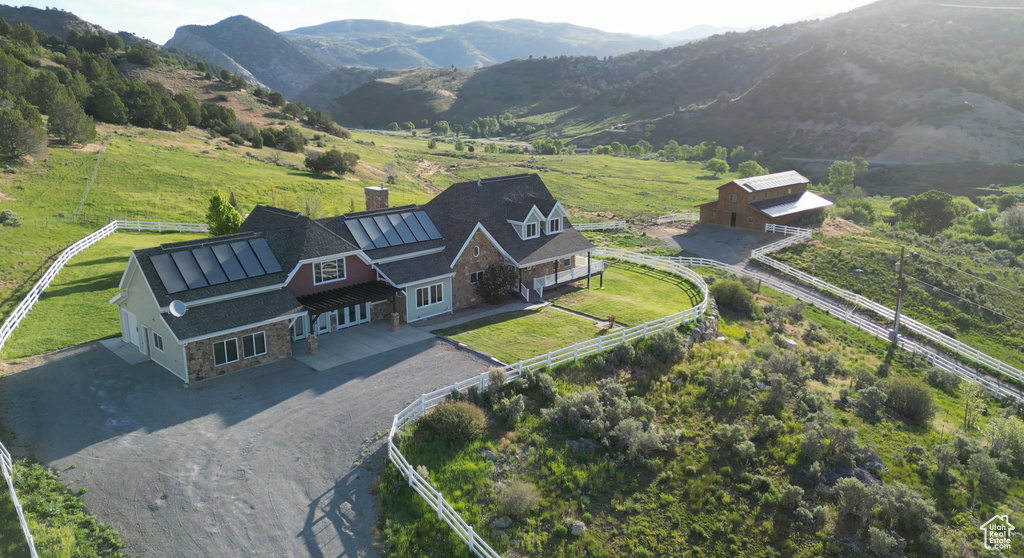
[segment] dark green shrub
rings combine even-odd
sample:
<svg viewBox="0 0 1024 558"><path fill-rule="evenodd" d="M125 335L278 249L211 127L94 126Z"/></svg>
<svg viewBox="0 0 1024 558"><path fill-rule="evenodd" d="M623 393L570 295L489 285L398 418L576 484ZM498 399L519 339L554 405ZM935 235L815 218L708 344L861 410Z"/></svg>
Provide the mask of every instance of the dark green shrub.
<svg viewBox="0 0 1024 558"><path fill-rule="evenodd" d="M15 228L22 226L22 218L9 209L0 210L0 226L6 226Z"/></svg>
<svg viewBox="0 0 1024 558"><path fill-rule="evenodd" d="M756 313L751 294L741 282L733 279L723 279L716 282L710 286L709 290L720 309L732 312L743 317L752 318L756 317Z"/></svg>
<svg viewBox="0 0 1024 558"><path fill-rule="evenodd" d="M933 403L930 388L921 382L910 378L892 378L886 384L887 397L886 405L889 409L917 425L926 425L935 413L935 407Z"/></svg>
<svg viewBox="0 0 1024 558"><path fill-rule="evenodd" d="M521 394L517 394L512 396L499 399L494 403L493 408L494 414L503 421L506 426L510 428L514 428L521 418L525 410L525 397Z"/></svg>
<svg viewBox="0 0 1024 558"><path fill-rule="evenodd" d="M436 407L422 419L435 434L448 441L460 443L473 441L479 439L484 433L487 427L486 417L483 410L476 405L465 401L458 401L452 402L446 401Z"/></svg>
<svg viewBox="0 0 1024 558"><path fill-rule="evenodd" d="M501 264L495 264L488 267L476 284L475 288L477 293L488 303L497 304L506 300L516 289L518 282L516 272L512 266Z"/></svg>

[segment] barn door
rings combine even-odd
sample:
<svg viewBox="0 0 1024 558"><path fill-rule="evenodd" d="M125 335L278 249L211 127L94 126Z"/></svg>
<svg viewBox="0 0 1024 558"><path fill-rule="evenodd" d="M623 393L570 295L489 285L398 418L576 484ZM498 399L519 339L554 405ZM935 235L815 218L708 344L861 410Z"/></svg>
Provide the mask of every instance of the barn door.
<svg viewBox="0 0 1024 558"><path fill-rule="evenodd" d="M736 225L736 219L737 215L734 211L733 213L732 211L731 216L730 226L735 227Z"/></svg>

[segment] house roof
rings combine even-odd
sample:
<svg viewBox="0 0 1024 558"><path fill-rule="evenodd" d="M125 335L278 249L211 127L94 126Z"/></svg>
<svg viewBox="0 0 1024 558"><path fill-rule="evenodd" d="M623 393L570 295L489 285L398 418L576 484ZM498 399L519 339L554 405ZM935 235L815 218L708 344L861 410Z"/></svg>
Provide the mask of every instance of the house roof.
<svg viewBox="0 0 1024 558"><path fill-rule="evenodd" d="M593 245L570 225L563 227L562 232L551 235L541 233L538 238L522 240L509 220L519 222L526 219L534 206L546 217L558 203L536 173L514 175L453 184L423 207L448 242L444 252L449 266L478 223L482 226L508 255L520 266L526 266L593 250Z"/></svg>
<svg viewBox="0 0 1024 558"><path fill-rule="evenodd" d="M748 206L771 217L778 217L816 210L831 206L832 202L813 193L805 191L797 194L750 203Z"/></svg>
<svg viewBox="0 0 1024 558"><path fill-rule="evenodd" d="M809 183L810 181L799 173L795 171L784 172L752 177L736 179L730 182L739 186L748 192L754 192L772 189L782 187Z"/></svg>
<svg viewBox="0 0 1024 558"><path fill-rule="evenodd" d="M175 317L166 312L161 316L179 341L190 341L214 336L220 333L291 318L305 313L305 309L292 294L285 289L276 289L251 295L188 308L183 316Z"/></svg>
<svg viewBox="0 0 1024 558"><path fill-rule="evenodd" d="M454 274L450 265L451 261L442 253L435 253L418 257L398 260L375 265L393 284L401 286L432 278Z"/></svg>

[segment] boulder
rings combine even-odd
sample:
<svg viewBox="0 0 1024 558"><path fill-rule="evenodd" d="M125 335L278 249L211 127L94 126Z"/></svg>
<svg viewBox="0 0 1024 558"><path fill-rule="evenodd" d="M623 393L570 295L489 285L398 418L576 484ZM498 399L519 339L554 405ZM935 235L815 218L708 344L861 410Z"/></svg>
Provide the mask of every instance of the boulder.
<svg viewBox="0 0 1024 558"><path fill-rule="evenodd" d="M581 521L575 521L572 525L570 531L573 536L578 537L582 536L585 532L586 528L585 524Z"/></svg>

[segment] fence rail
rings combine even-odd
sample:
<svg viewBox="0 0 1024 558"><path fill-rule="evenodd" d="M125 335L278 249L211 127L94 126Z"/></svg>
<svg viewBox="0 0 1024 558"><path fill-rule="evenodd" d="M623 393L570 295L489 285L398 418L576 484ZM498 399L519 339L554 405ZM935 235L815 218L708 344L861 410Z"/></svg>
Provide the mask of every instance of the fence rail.
<svg viewBox="0 0 1024 558"><path fill-rule="evenodd" d="M167 232L188 232L209 233L209 226L204 223L177 223L146 221L132 220L114 220L118 225L118 230L144 231Z"/></svg>
<svg viewBox="0 0 1024 558"><path fill-rule="evenodd" d="M538 293L539 297L543 298L545 288L554 286L558 284L579 279L585 278L594 274L603 272L608 266L605 262L598 260L591 260L589 265L578 266L541 277L535 278L533 282L533 289Z"/></svg>
<svg viewBox="0 0 1024 558"><path fill-rule="evenodd" d="M627 260L682 275L697 285L701 291L702 299L698 305L672 315L554 351L505 366L505 381L510 382L521 376L523 371L538 367L549 367L607 350L622 343L632 341L700 318L706 311L708 303L708 293L707 286L699 274L667 258L655 258L618 249L598 248L594 251L600 256ZM479 375L438 390L422 395L394 416L388 439L388 457L410 485L438 515L440 519L445 521L474 554L483 558L502 558L473 529L429 482L420 475L401 453L394 441L395 435L402 429L445 400L449 393L476 387L482 390L488 386L490 379L489 371Z"/></svg>
<svg viewBox="0 0 1024 558"><path fill-rule="evenodd" d="M627 223L623 219L618 221L613 221L590 223L573 223L572 227L579 231L611 230L616 229L623 229L627 228Z"/></svg>
<svg viewBox="0 0 1024 558"><path fill-rule="evenodd" d="M29 530L27 522L24 516L23 510L15 491L13 479L13 464L10 453L0 442L0 471L7 484L12 502L19 519L20 525L27 542L31 558L38 558L33 537Z"/></svg>
<svg viewBox="0 0 1024 558"><path fill-rule="evenodd" d="M699 221L700 216L699 212L691 211L669 214L658 217L654 220L658 224L662 224L681 221L695 222Z"/></svg>

